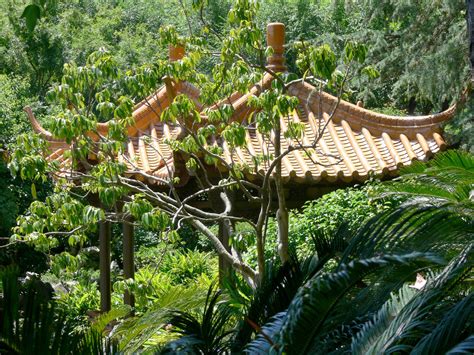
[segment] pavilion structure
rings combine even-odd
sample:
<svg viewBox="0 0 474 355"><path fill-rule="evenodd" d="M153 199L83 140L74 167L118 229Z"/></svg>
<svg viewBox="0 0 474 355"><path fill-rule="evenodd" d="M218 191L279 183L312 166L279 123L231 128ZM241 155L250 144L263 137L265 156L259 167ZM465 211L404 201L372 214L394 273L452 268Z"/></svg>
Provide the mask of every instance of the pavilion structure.
<svg viewBox="0 0 474 355"><path fill-rule="evenodd" d="M282 160L282 177L286 192L293 197L288 202L288 207L298 207L307 200L313 199L339 187L365 181L372 176L386 178L395 177L401 167L409 165L414 161L426 161L436 153L445 149L447 145L443 138L441 125L455 114L455 105L438 114L423 116L398 117L381 114L343 100L337 105L338 98L317 90L307 82L299 81L289 87L288 94L297 97L300 103L290 119L305 124L303 144L308 144L321 135L316 148L309 154L295 149ZM185 167L185 157L171 149L166 140L180 139L183 133L180 127L160 120L160 115L177 94L184 94L193 100L198 108L202 107L199 101L200 91L189 82L169 82L134 108L133 116L134 124L128 127L128 140L124 153L117 158L128 166L127 175L149 184L152 188L160 189L160 183L145 176L154 176L166 181L179 176L179 187L183 192L192 191L196 183L196 175ZM271 151L272 147L268 145L253 123L248 121L253 108L248 105L250 95L258 95L269 87L273 78L269 73L246 93L235 93L230 99L234 111L232 119L246 124L247 148L230 149L223 140L215 140L221 146L228 163L236 162L252 166L254 156ZM110 310L110 223L100 222L100 270L101 310ZM274 53L268 60L268 67L275 72L282 72L286 70L284 59L284 24L272 23L267 26L267 44L273 47ZM37 122L30 108L25 108L35 131L49 142L50 150L49 160L57 160L65 170L71 161L63 154L71 148L66 142L56 139ZM124 278L134 278L133 250L133 223L124 223L123 232L124 244ZM246 172L246 180L257 181L265 170L264 166ZM183 48L170 48L170 61L181 60L185 54ZM290 144L283 135L289 118L281 117L282 134L280 138L283 151ZM246 201L242 200L241 214L253 212ZM108 123L99 123L98 132L106 135ZM125 303L133 304L133 296L125 294ZM200 201L209 208L213 208L211 201ZM331 113L336 105L336 110L331 120ZM202 121L207 120L203 112ZM239 200L235 203L239 210Z"/></svg>

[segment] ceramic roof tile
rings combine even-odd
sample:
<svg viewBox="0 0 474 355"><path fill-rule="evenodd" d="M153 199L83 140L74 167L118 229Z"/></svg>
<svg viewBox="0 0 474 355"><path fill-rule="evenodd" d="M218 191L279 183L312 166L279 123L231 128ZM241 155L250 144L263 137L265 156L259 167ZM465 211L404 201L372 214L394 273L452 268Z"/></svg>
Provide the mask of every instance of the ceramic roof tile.
<svg viewBox="0 0 474 355"><path fill-rule="evenodd" d="M440 124L453 116L455 107L439 114L415 117L397 117L380 114L341 100L331 120L329 118L338 99L326 93L320 93L307 83L298 82L289 88L289 94L297 96L300 101L300 106L289 119L304 123L304 135L301 140L304 145L310 145L316 141L315 149L292 151L282 162L283 181L304 184L313 184L323 180L330 182L341 181L364 181L372 174L381 176L389 174L394 175L401 166L409 165L414 160L427 160L439 151L446 148L446 144L440 133ZM128 128L129 138L124 154L118 159L126 163L131 176L135 176L141 172L166 180L170 179L176 171L175 156L166 141L180 138L181 128L159 121L160 114L169 104L170 97L165 86L135 106L133 116L135 124ZM212 141L223 148L225 160L229 163L237 162L251 167L246 174L249 179L257 179L268 169L268 164L254 166L253 156L272 153L273 147L256 129L252 122L248 122L246 137L247 146L243 148L231 149L221 139ZM66 167L64 152L69 149L67 144L56 139L39 125L30 109L26 109L33 128L50 142L51 150L50 160L57 160ZM250 94L239 94L233 94L234 120L241 122L247 121L252 108L247 105ZM173 92L187 95L194 100L199 108L199 91L189 83L173 83ZM272 78L266 75L259 84L250 90L251 94L258 94L269 86ZM280 139L283 150L291 143L284 136L288 118L282 116L281 121L282 130ZM107 124L100 124L100 132L107 133ZM325 125L326 129L320 134Z"/></svg>

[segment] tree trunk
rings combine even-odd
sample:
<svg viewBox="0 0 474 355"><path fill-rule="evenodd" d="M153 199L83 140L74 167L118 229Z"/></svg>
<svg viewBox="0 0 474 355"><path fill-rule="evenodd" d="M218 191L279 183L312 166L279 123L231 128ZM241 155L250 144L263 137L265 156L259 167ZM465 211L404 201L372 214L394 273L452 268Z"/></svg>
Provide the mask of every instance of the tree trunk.
<svg viewBox="0 0 474 355"><path fill-rule="evenodd" d="M131 221L123 221L123 268L124 280L130 279L134 279L134 227ZM135 299L133 294L125 290L124 297L124 303L134 308L135 303Z"/></svg>
<svg viewBox="0 0 474 355"><path fill-rule="evenodd" d="M289 230L288 211L286 207L286 201L284 201L284 198L282 199L279 198L279 202L280 206L276 214L276 218L278 226L278 238L279 242L278 247L278 251L282 264L286 263L289 259ZM283 199L284 203L280 203Z"/></svg>
<svg viewBox="0 0 474 355"><path fill-rule="evenodd" d="M100 274L100 280L99 284L100 288L100 297L101 311L104 312L110 311L111 307L111 286L110 265L111 261L110 256L110 250L111 228L110 222L102 221L100 224L99 232Z"/></svg>
<svg viewBox="0 0 474 355"><path fill-rule="evenodd" d="M209 197L213 210L217 213L222 213L224 218L218 221L219 227L218 235L219 241L229 254L231 250L229 242L232 230L232 225L230 220L226 219L224 215L233 214L235 198L235 192L228 190L216 191L209 193ZM231 267L231 263L222 255L220 253L218 257L219 259L219 281L221 285L224 279L227 275Z"/></svg>
<svg viewBox="0 0 474 355"><path fill-rule="evenodd" d="M259 283L265 272L265 256L264 241L264 237L262 232L261 230L257 232L256 239L257 256L258 270L259 279L255 281Z"/></svg>
<svg viewBox="0 0 474 355"><path fill-rule="evenodd" d="M254 284L257 278L257 273L251 267L232 255L222 244L218 237L207 227L200 221L196 219L190 219L189 222L191 225L204 234L211 242L214 246L218 255L220 256L236 270L242 273L243 276L251 280Z"/></svg>
<svg viewBox="0 0 474 355"><path fill-rule="evenodd" d="M467 31L469 39L469 55L471 67L471 83L474 83L474 0L466 0L466 7L467 27Z"/></svg>
<svg viewBox="0 0 474 355"><path fill-rule="evenodd" d="M276 218L278 227L278 252L282 264L286 263L289 259L289 251L288 253L289 238L288 211L286 205L286 200L283 188L282 175L282 167L281 169L282 160L280 159L277 163L275 171L275 180L278 202L278 209L276 214ZM280 122L278 119L276 125L274 141L275 151L275 157L278 157L281 153L281 141L280 143L281 131Z"/></svg>
<svg viewBox="0 0 474 355"><path fill-rule="evenodd" d="M263 189L261 192L261 201L260 210L257 222L256 239L257 256L258 270L258 274L260 279L265 273L265 253L264 255L265 234L264 230L265 226L268 216L269 205L271 201L270 194L269 196L270 189Z"/></svg>
<svg viewBox="0 0 474 355"><path fill-rule="evenodd" d="M229 238L230 238L232 228L230 220L225 219L220 221L219 222L219 239L228 252L230 252ZM225 279L230 271L231 265L223 256L219 255L219 282L221 286L222 286Z"/></svg>

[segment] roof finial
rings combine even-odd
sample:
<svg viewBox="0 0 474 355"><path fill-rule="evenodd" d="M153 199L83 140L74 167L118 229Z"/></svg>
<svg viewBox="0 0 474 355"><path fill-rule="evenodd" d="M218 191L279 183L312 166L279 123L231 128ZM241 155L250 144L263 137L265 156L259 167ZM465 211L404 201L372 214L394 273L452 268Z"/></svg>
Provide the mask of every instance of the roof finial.
<svg viewBox="0 0 474 355"><path fill-rule="evenodd" d="M171 61L175 61L180 60L184 57L185 53L185 50L184 46L180 45L175 46L171 45L169 47L169 60Z"/></svg>
<svg viewBox="0 0 474 355"><path fill-rule="evenodd" d="M267 63L268 68L276 72L282 72L286 71L285 61L284 56L285 32L285 25L282 23L271 23L267 25L267 45L273 47L273 55L267 58Z"/></svg>

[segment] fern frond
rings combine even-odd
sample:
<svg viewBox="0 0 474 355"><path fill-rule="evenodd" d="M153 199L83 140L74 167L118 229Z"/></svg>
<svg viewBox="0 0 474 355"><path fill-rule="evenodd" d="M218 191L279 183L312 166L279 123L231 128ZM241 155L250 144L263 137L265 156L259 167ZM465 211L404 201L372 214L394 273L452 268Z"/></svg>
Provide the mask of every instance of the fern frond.
<svg viewBox="0 0 474 355"><path fill-rule="evenodd" d="M422 252L431 251L439 251L442 255L453 246L469 244L474 236L474 221L472 217L467 219L448 209L440 209L434 206L427 206L421 207L417 205L413 206L406 205L395 209L387 211L367 221L358 231L350 243L343 256L343 262L356 258L364 258L381 253L389 253L413 250ZM446 248L448 244L450 248Z"/></svg>
<svg viewBox="0 0 474 355"><path fill-rule="evenodd" d="M474 335L471 335L456 345L447 352L446 351L446 355L460 355L464 354L469 355L473 353L474 353Z"/></svg>
<svg viewBox="0 0 474 355"><path fill-rule="evenodd" d="M434 159L426 163L420 162L414 162L412 165L402 168L400 172L403 175L413 173L418 173L423 172L427 170L440 170L448 168L458 168L470 171L474 171L474 156L468 152L460 150L448 150L448 151L437 154Z"/></svg>
<svg viewBox="0 0 474 355"><path fill-rule="evenodd" d="M190 286L186 287L180 286L173 286L159 297L156 299L152 308L139 317L129 318L118 325L114 332L113 338L119 342L121 351L129 353L137 352L144 344L163 330L169 319L169 314L170 310L196 310L202 307L206 299L206 292L197 286Z"/></svg>
<svg viewBox="0 0 474 355"><path fill-rule="evenodd" d="M384 327L383 332L378 332L376 337L372 337L369 342L358 343L357 340L353 344L355 350L361 350L365 354L374 354L410 351L415 343L425 335L433 326L430 317L433 310L444 297L449 294L448 290L456 284L462 281L472 265L468 262L472 247L467 247L460 255L449 264L445 268L437 277L426 284L423 290L415 295L398 313L395 318L390 320L388 326Z"/></svg>

